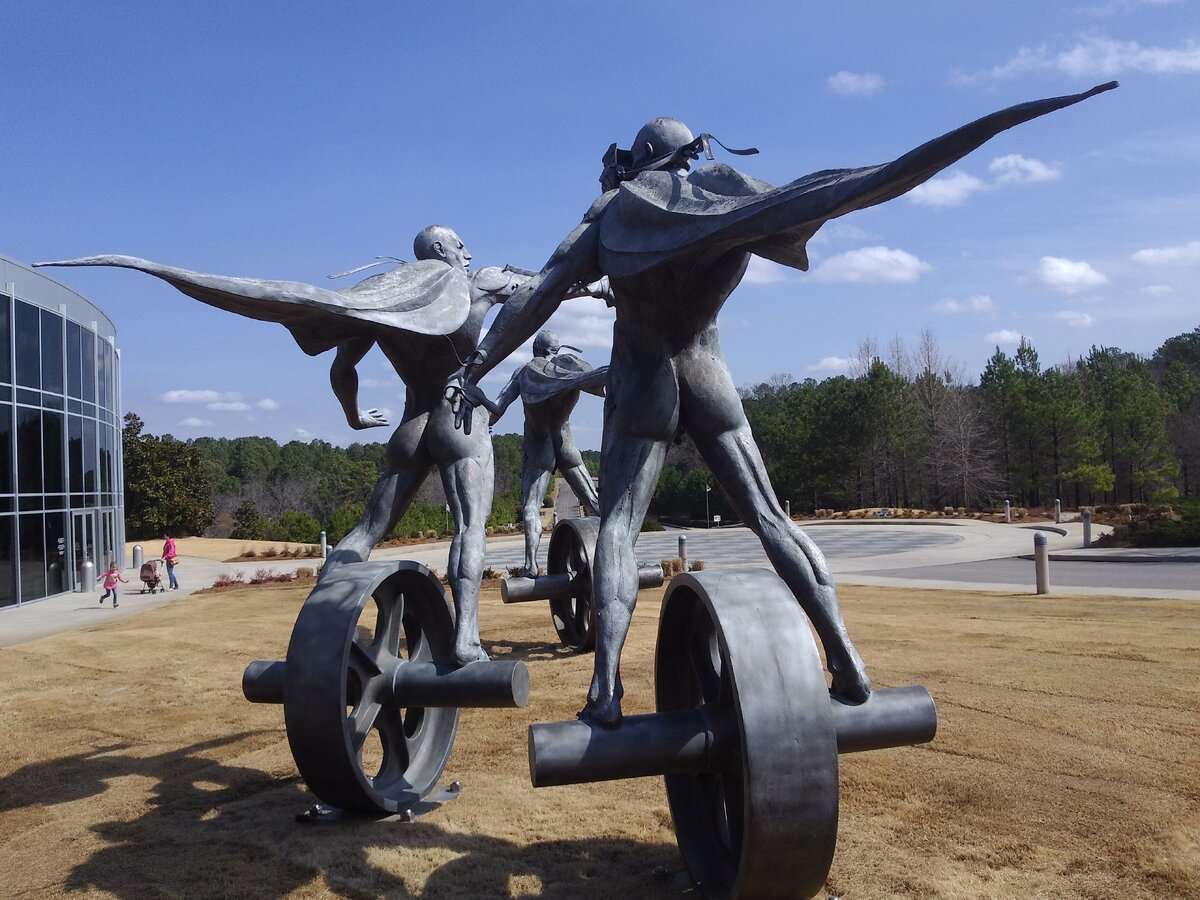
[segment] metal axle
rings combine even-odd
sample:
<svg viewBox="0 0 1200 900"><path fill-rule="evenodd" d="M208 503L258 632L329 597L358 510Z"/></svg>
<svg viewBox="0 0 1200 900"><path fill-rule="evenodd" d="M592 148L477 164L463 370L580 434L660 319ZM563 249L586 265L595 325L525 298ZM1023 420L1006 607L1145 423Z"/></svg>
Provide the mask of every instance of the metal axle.
<svg viewBox="0 0 1200 900"><path fill-rule="evenodd" d="M590 594L590 570L574 577L569 573L557 573L540 575L535 578L527 577L515 577L504 579L501 583L501 597L505 604L546 600L560 600L577 596L580 592L580 586L576 580L586 576L589 580L583 587L585 592ZM654 563L641 565L638 569L639 583L639 590L662 586L664 579L661 565Z"/></svg>
<svg viewBox="0 0 1200 900"><path fill-rule="evenodd" d="M678 773L714 771L737 739L737 723L712 714L702 707L626 716L616 729L607 729L582 721L534 724L529 729L529 761L532 785L540 787ZM932 697L923 686L912 686L875 690L864 704L849 705L832 698L830 703L839 754L930 742L936 733L937 717Z"/></svg>
<svg viewBox="0 0 1200 900"><path fill-rule="evenodd" d="M528 699L530 685L528 671L523 661L480 661L460 668L448 663L414 662L397 659L384 674L390 682L390 692L383 692L379 699L407 707L423 707L518 708L524 706ZM286 661L256 660L247 666L242 679L243 692L247 700L257 703L283 704L287 665Z"/></svg>

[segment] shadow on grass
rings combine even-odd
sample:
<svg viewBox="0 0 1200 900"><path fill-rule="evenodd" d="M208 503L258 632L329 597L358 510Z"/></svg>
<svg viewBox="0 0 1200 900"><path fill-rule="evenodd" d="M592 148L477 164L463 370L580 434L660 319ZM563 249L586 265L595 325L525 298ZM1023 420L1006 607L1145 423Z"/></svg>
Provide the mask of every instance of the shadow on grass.
<svg viewBox="0 0 1200 900"><path fill-rule="evenodd" d="M513 659L541 661L570 658L580 656L581 652L565 647L557 641L528 641L484 640L485 650L495 659Z"/></svg>
<svg viewBox="0 0 1200 900"><path fill-rule="evenodd" d="M105 813L117 805L126 815L87 826L105 844L72 869L62 885L68 891L100 891L119 898L171 897L280 897L314 891L348 897L556 897L669 896L665 887L651 876L656 866L677 867L680 860L674 845L623 839L546 841L523 845L495 836L454 832L454 803L434 815L451 826L445 829L428 818L413 823L352 819L330 825L298 825L294 817L314 802L297 777L279 778L261 770L213 759L214 751L243 755L263 749L262 732L241 732L147 757L128 743L113 743L90 752L25 766L0 780L0 812L38 805L46 807L82 801L98 801L122 779L147 781L144 794L132 789L128 801L108 799ZM526 815L528 810L496 809L497 817Z"/></svg>

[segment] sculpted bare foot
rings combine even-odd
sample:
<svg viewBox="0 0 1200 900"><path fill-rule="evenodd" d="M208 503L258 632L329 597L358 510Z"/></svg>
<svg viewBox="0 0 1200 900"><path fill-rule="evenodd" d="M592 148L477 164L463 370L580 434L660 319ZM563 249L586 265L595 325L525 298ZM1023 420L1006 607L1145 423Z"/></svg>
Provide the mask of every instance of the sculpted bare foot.
<svg viewBox="0 0 1200 900"><path fill-rule="evenodd" d="M478 642L468 642L463 644L456 643L454 654L455 660L460 668L474 662L490 660L490 656L481 646Z"/></svg>
<svg viewBox="0 0 1200 900"><path fill-rule="evenodd" d="M860 658L853 652L853 658L848 665L844 664L830 667L833 676L830 693L834 696L847 702L856 704L865 702L869 698L871 691L871 682Z"/></svg>
<svg viewBox="0 0 1200 900"><path fill-rule="evenodd" d="M622 719L621 702L619 698L610 698L605 700L589 700L585 706L577 715L580 720L594 722L598 725L607 729L617 728L621 723Z"/></svg>

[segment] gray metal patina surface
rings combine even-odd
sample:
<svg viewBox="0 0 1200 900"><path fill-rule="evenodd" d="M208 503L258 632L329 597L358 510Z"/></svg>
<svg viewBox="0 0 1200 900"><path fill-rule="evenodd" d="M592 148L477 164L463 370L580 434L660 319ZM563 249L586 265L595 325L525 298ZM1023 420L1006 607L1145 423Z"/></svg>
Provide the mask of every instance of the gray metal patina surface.
<svg viewBox="0 0 1200 900"><path fill-rule="evenodd" d="M680 850L695 885L708 899L810 897L822 887L834 855L838 819L838 753L929 742L936 732L937 714L928 691L916 686L875 691L865 703L847 705L829 697L819 656L803 613L791 599L790 588L764 568L683 574L674 578L663 600L655 659L656 713L628 717L618 729L604 729L597 722L577 721L531 725L529 736L531 781L537 787L663 774Z"/></svg>
<svg viewBox="0 0 1200 900"><path fill-rule="evenodd" d="M879 166L819 172L777 188L718 163L689 173L690 163L709 147L709 136L697 138L678 120L657 118L641 129L630 152L609 148L601 181L604 192L539 273L513 295L469 364L446 385L458 394L460 416L469 426L471 399L466 389L543 325L574 283L609 276L617 316L605 407L601 470L601 526L593 574L599 632L594 675L582 715L610 727L621 722L620 656L637 596L637 566L633 543L660 474L668 444L680 428L691 436L741 519L758 534L772 563L803 607L823 643L835 695L857 703L869 697L871 681L845 629L832 577L820 550L787 516L775 497L721 350L715 321L725 301L740 282L752 253L800 270L807 269L806 243L827 220L901 196L1006 129L1116 87L1112 82L1080 94L1026 103L993 113Z"/></svg>
<svg viewBox="0 0 1200 900"><path fill-rule="evenodd" d="M490 424L495 424L518 397L522 399L525 419L522 449L522 517L525 539L525 560L522 575L535 578L538 572L537 556L542 534L540 509L555 468L560 471L582 503L595 514L600 508L596 490L573 439L569 419L582 390L603 397L608 366L594 368L579 356L565 351L579 349L563 346L554 332L542 331L534 340L532 361L514 372L494 403L479 397L490 413Z"/></svg>
<svg viewBox="0 0 1200 900"><path fill-rule="evenodd" d="M487 519L491 510L494 486L492 448L487 428L458 429L443 390L445 381L475 349L485 316L495 303L503 302L528 276L490 266L468 275L471 256L456 233L444 226L430 226L418 234L413 247L418 260L366 279L349 288L335 291L298 283L207 275L126 256L98 256L37 265L73 266L100 265L131 268L159 277L199 301L249 317L284 324L304 351L312 355L336 348L330 382L351 426L357 429L389 425L376 410L359 408L356 365L377 343L408 390L402 417L387 446L385 467L358 525L332 550L322 570L322 580L343 564L366 561L375 545L391 530L433 468L438 468L456 526L447 568L456 610L454 652L459 664L487 659L478 637L478 595L484 565Z"/></svg>
<svg viewBox="0 0 1200 900"><path fill-rule="evenodd" d="M243 694L253 702L282 704L289 743L302 778L322 801L344 810L377 815L408 811L433 791L450 757L461 707L520 707L526 702L530 685L523 661L480 661L460 667L454 659L454 622L439 580L424 566L406 560L341 566L320 582L305 601L291 635L286 661L254 661L243 675Z"/></svg>

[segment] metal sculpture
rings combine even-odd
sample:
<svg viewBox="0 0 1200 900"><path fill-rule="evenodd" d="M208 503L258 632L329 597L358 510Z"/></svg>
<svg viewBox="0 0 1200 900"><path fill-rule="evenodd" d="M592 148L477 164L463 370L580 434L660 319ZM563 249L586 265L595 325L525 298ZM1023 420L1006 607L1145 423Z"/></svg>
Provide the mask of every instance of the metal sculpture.
<svg viewBox="0 0 1200 900"><path fill-rule="evenodd" d="M850 706L830 696L809 626L786 584L766 569L748 569L678 575L672 581L663 602L655 657L657 713L626 716L617 730L584 720L532 725L529 731L530 774L535 788L663 774L679 847L694 884L709 899L810 897L822 887L833 859L838 822L838 754L931 741L936 731L937 715L930 694L920 686L875 690L866 702Z"/></svg>
<svg viewBox="0 0 1200 900"><path fill-rule="evenodd" d="M455 606L454 658L462 665L487 658L478 637L478 596L485 562L486 524L492 505L494 484L492 446L486 429L457 430L443 390L445 379L474 351L486 315L495 304L503 302L528 276L514 270L488 266L468 275L472 256L453 229L431 225L417 234L413 246L417 259L338 291L303 284L202 274L133 257L110 255L39 264L57 266L114 266L134 269L161 278L192 298L240 315L285 325L304 352L313 355L337 348L330 372L331 384L352 428L361 429L389 424L377 411L358 408L356 364L377 343L406 387L405 408L387 447L384 468L359 523L334 547L321 570L322 581L343 565L367 560L374 546L389 533L432 471L438 469L455 525L448 561L448 576Z"/></svg>
<svg viewBox="0 0 1200 900"><path fill-rule="evenodd" d="M490 424L494 425L519 396L524 406L521 489L525 550L524 576L535 577L538 572L537 556L542 534L540 508L555 469L561 472L582 504L594 514L600 510L597 492L573 439L568 419L583 391L603 397L607 366L595 369L579 356L565 351L579 349L562 345L554 331L541 331L534 340L532 360L514 372L494 403L480 395L479 400L490 411Z"/></svg>
<svg viewBox="0 0 1200 900"><path fill-rule="evenodd" d="M802 270L808 266L805 244L827 220L901 196L1006 129L1116 87L1114 82L1080 94L1023 104L993 113L877 167L821 171L777 188L719 163L688 172L702 151L711 158L711 135L694 136L681 121L660 117L643 126L629 152L610 146L601 179L604 192L539 273L516 291L467 365L446 384L456 396L464 427L469 427L472 401L469 387L540 328L575 282L608 275L617 317L607 390L601 466L601 523L593 569L598 631L594 674L582 715L610 728L621 722L620 656L637 598L636 535L660 474L669 442L681 429L691 436L738 515L760 537L770 561L803 607L823 643L834 694L855 703L868 699L871 680L845 628L831 573L818 547L786 516L773 491L720 346L716 320L725 301L740 281L753 254Z"/></svg>
<svg viewBox="0 0 1200 900"><path fill-rule="evenodd" d="M599 527L598 516L561 520L553 531L548 552L548 574L534 577L521 576L504 579L501 583L501 597L505 604L535 601L549 601L553 625L563 645L577 651L591 650L595 644L595 612L592 600L592 566ZM665 582L662 566L658 564L641 564L639 568L639 589L659 587Z"/></svg>
<svg viewBox="0 0 1200 900"><path fill-rule="evenodd" d="M450 756L461 707L521 707L528 700L529 678L523 661L479 661L461 667L454 655L454 621L440 582L426 567L412 561L355 564L339 568L319 583L306 600L293 629L285 661L254 661L243 675L243 694L253 702L282 704L289 745L303 780L319 799L337 809L377 815L409 812L435 789Z"/></svg>

